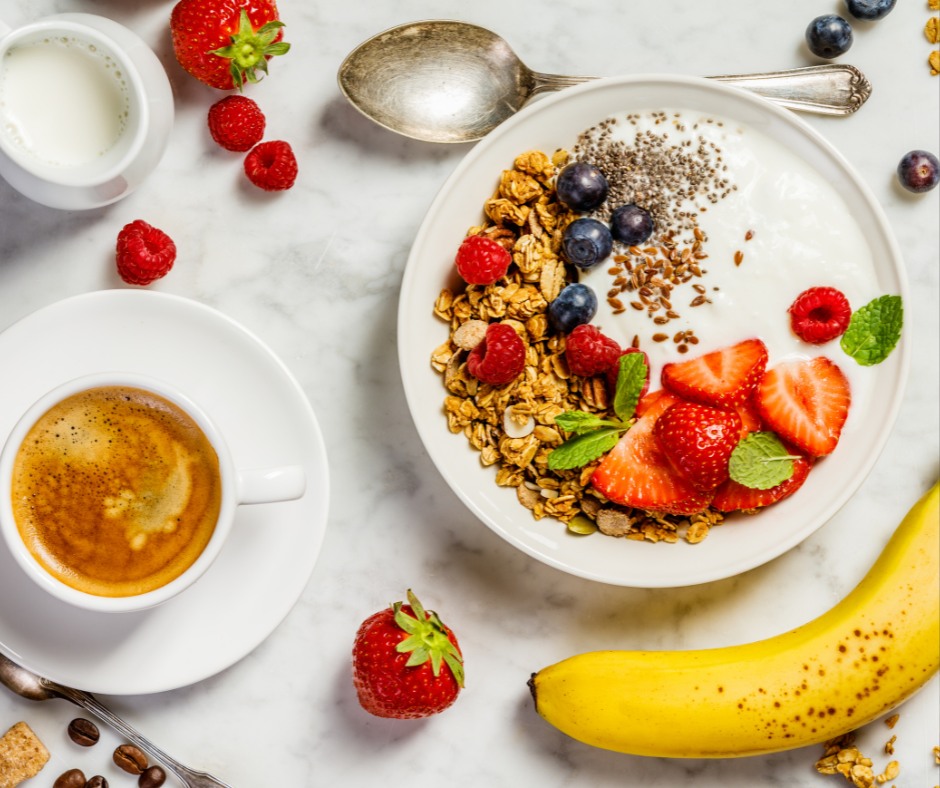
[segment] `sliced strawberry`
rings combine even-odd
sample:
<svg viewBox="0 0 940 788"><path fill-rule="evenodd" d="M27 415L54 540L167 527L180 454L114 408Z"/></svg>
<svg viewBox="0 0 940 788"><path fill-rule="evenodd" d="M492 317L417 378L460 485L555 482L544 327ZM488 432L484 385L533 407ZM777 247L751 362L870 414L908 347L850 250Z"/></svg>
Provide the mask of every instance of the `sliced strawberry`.
<svg viewBox="0 0 940 788"><path fill-rule="evenodd" d="M684 399L720 407L728 407L742 403L749 397L764 373L768 357L766 347L760 339L752 338L731 346L688 360L666 364L662 372L662 385Z"/></svg>
<svg viewBox="0 0 940 788"><path fill-rule="evenodd" d="M767 506L788 497L801 487L808 475L813 463L812 459L800 457L794 460L794 472L790 478L770 489L762 490L750 488L728 479L717 488L711 505L720 511L727 512L754 509Z"/></svg>
<svg viewBox="0 0 940 788"><path fill-rule="evenodd" d="M702 493L675 472L653 436L653 428L660 415L678 400L664 391L603 459L592 477L592 485L611 501L629 507L650 511L680 514L690 514L706 508L711 498L711 493Z"/></svg>
<svg viewBox="0 0 940 788"><path fill-rule="evenodd" d="M728 464L731 454L741 437L742 426L740 417L734 410L724 410L697 403L680 401L667 408L657 420L653 429L653 434L664 454L677 472L697 489L703 492L713 490L728 477Z"/></svg>
<svg viewBox="0 0 940 788"><path fill-rule="evenodd" d="M851 398L849 381L839 367L827 358L821 356L808 360L801 360L781 363L766 372L756 392L756 402L760 415L766 426L802 452L815 457L828 455L835 449L848 414Z"/></svg>
<svg viewBox="0 0 940 788"><path fill-rule="evenodd" d="M742 439L752 432L759 431L762 426L761 418L758 412L757 407L751 397L744 402L733 407L741 420L742 427L740 436Z"/></svg>
<svg viewBox="0 0 940 788"><path fill-rule="evenodd" d="M666 396L670 398L670 404L677 401L675 397L664 389L658 389L642 395L637 404L635 414L638 418L654 407L656 403L662 396Z"/></svg>

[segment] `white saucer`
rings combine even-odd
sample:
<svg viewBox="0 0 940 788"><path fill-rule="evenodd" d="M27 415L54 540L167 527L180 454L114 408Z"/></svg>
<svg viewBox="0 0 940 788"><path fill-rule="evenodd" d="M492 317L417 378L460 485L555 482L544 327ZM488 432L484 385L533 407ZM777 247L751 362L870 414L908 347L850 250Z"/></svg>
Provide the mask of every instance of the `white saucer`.
<svg viewBox="0 0 940 788"><path fill-rule="evenodd" d="M73 297L39 310L0 333L0 365L6 371L0 391L0 435L5 439L17 418L33 400L62 380L91 372L118 368L155 376L181 388L210 411L228 441L236 463L242 467L301 464L307 475L307 493L298 501L240 507L232 533L218 559L192 589L160 607L140 613L100 614L73 608L34 586L0 544L0 651L21 664L56 681L101 694L143 694L171 690L202 680L234 664L261 643L286 616L306 586L320 550L327 521L329 485L327 459L319 426L304 393L284 364L255 336L221 313L191 300L150 291L112 289Z"/></svg>

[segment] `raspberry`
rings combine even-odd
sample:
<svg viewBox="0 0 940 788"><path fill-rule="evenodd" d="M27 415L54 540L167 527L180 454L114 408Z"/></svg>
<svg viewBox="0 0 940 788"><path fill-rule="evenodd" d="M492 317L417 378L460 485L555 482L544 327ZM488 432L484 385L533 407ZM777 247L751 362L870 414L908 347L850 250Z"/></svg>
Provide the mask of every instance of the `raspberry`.
<svg viewBox="0 0 940 788"><path fill-rule="evenodd" d="M511 326L497 323L488 326L484 339L470 351L467 361L468 371L482 382L494 385L501 385L511 382L524 370L526 350L523 341Z"/></svg>
<svg viewBox="0 0 940 788"><path fill-rule="evenodd" d="M270 141L258 144L247 155L244 162L245 173L253 184L266 191L279 191L291 188L295 181L298 171L297 161L290 145L283 141Z"/></svg>
<svg viewBox="0 0 940 788"><path fill-rule="evenodd" d="M459 274L468 284L487 285L492 284L505 275L512 259L509 252L493 240L482 236L468 236L463 241L457 251L455 262Z"/></svg>
<svg viewBox="0 0 940 788"><path fill-rule="evenodd" d="M248 151L262 139L265 127L265 117L254 100L241 95L230 95L217 102L210 107L208 115L208 125L210 133L215 142L226 150L243 152Z"/></svg>
<svg viewBox="0 0 940 788"><path fill-rule="evenodd" d="M851 316L851 308L844 294L832 287L813 287L802 292L788 309L793 331L803 341L813 344L824 344L842 335L848 326Z"/></svg>
<svg viewBox="0 0 940 788"><path fill-rule="evenodd" d="M604 372L618 361L622 349L618 343L606 336L595 326L588 324L582 324L575 327L568 336L566 342L566 356L570 372L581 377L590 377Z"/></svg>
<svg viewBox="0 0 940 788"><path fill-rule="evenodd" d="M135 220L122 228L117 237L116 252L117 270L123 281L129 284L147 285L164 276L173 266L176 256L176 246L167 234L141 220Z"/></svg>

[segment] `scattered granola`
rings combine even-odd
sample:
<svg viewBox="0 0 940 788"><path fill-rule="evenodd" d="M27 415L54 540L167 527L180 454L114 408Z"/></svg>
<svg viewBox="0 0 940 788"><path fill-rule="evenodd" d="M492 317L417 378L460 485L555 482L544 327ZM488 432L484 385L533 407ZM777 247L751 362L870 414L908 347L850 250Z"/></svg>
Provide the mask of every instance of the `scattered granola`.
<svg viewBox="0 0 940 788"><path fill-rule="evenodd" d="M431 367L441 375L447 392L443 405L450 432L463 433L484 466L495 466L497 485L515 487L520 504L531 511L536 520L551 516L565 523L572 533L601 533L654 542L700 542L724 516L712 509L690 517L657 515L613 506L589 486L596 462L571 470L549 470L547 457L566 437L554 422L557 415L575 410L607 416L612 406L603 377L583 378L571 373L565 355L565 337L551 332L546 314L548 306L577 274L561 257L561 237L565 227L576 217L555 197L554 180L559 169L568 161L568 152L558 150L551 157L540 151L523 152L501 176L496 192L484 204L485 223L468 229L467 235L479 235L497 242L513 255L507 275L490 285L466 285L462 290L443 289L434 304L434 314L449 325L450 337L431 353ZM526 344L526 364L523 374L508 384L494 386L479 381L467 370L467 357L490 323L504 323L513 327ZM696 277L702 239L692 236L692 248L677 253L685 270L676 276ZM667 248L665 244L647 255L665 265L677 247ZM675 340L682 348L697 340L690 331Z"/></svg>
<svg viewBox="0 0 940 788"><path fill-rule="evenodd" d="M900 773L900 764L894 760L889 762L881 773L876 774L873 768L873 761L861 753L855 745L855 734L851 732L824 743L824 756L814 764L820 774L840 774L856 788L874 788L895 779Z"/></svg>

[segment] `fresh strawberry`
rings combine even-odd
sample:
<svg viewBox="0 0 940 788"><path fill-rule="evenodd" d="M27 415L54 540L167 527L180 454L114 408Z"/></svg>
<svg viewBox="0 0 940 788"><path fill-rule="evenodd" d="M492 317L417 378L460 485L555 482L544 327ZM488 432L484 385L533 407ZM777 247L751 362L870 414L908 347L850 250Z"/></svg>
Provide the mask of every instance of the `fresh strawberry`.
<svg viewBox="0 0 940 788"><path fill-rule="evenodd" d="M792 330L803 341L814 344L824 344L842 335L848 327L852 313L851 307L845 295L840 291L831 287L812 287L800 293L788 309Z"/></svg>
<svg viewBox="0 0 940 788"><path fill-rule="evenodd" d="M570 372L581 377L591 377L613 368L616 376L617 363L621 354L621 349L618 343L605 335L595 326L588 324L582 324L575 327L566 338L566 348L565 353Z"/></svg>
<svg viewBox="0 0 940 788"><path fill-rule="evenodd" d="M761 430L763 425L759 413L752 397L742 403L733 406L733 409L737 414L741 422L741 426L740 439L744 438L749 434Z"/></svg>
<svg viewBox="0 0 940 788"><path fill-rule="evenodd" d="M223 90L241 89L245 82L258 82L259 72L267 74L267 60L273 56L285 54L291 46L281 40L283 32L274 0L179 0L171 12L170 25L174 50L177 60L186 71L209 86Z"/></svg>
<svg viewBox="0 0 940 788"><path fill-rule="evenodd" d="M432 610L426 612L410 589L407 593L408 604L398 602L366 619L358 629L353 648L353 680L360 704L368 712L381 718L412 719L429 716L442 711L453 704L464 684L463 658L455 635Z"/></svg>
<svg viewBox="0 0 940 788"><path fill-rule="evenodd" d="M259 143L247 155L244 161L244 170L249 180L256 186L266 191L282 191L292 188L298 173L297 160L289 143L277 140Z"/></svg>
<svg viewBox="0 0 940 788"><path fill-rule="evenodd" d="M654 427L661 414L678 400L665 391L655 399L631 428L624 434L616 445L601 461L592 478L592 485L609 500L624 506L663 513L690 514L701 511L707 507L712 493L703 493L675 472L653 434Z"/></svg>
<svg viewBox="0 0 940 788"><path fill-rule="evenodd" d="M720 407L734 406L748 399L764 372L768 358L766 347L760 339L752 338L731 346L692 359L665 364L662 373L662 385L684 399Z"/></svg>
<svg viewBox="0 0 940 788"><path fill-rule="evenodd" d="M672 405L663 412L655 423L653 434L664 454L677 472L697 489L703 492L713 490L728 477L728 463L732 452L740 439L742 427L741 420L736 412L690 402L681 401Z"/></svg>
<svg viewBox="0 0 940 788"><path fill-rule="evenodd" d="M647 394L649 387L649 374L650 366L648 354L638 348L630 347L623 350L612 365L606 370L606 374L607 387L610 397L614 396L616 389L616 385L619 372L619 359L624 355L638 352L643 354L647 370L647 376L646 381L641 390L639 395L641 399Z"/></svg>
<svg viewBox="0 0 940 788"><path fill-rule="evenodd" d="M245 152L262 140L266 123L266 118L254 100L238 94L227 96L210 107L207 120L210 133L214 141L223 148L230 151Z"/></svg>
<svg viewBox="0 0 940 788"><path fill-rule="evenodd" d="M792 476L783 482L769 489L763 490L750 488L729 479L722 483L715 492L711 505L720 511L726 512L755 509L773 504L787 497L800 488L808 475L813 463L811 458L800 457L793 460L794 470Z"/></svg>
<svg viewBox="0 0 940 788"><path fill-rule="evenodd" d="M636 407L635 416L638 418L654 407L657 401L664 396L669 398L672 405L678 399L664 389L658 389L641 395Z"/></svg>
<svg viewBox="0 0 940 788"><path fill-rule="evenodd" d="M135 220L122 228L118 235L116 245L116 264L119 275L127 284L147 285L166 275L171 269L175 261L177 250L174 242L166 233L141 220Z"/></svg>
<svg viewBox="0 0 940 788"><path fill-rule="evenodd" d="M808 360L800 360L781 363L766 372L756 392L756 403L763 422L771 430L802 452L814 457L828 455L835 449L848 414L851 398L849 381L839 367L827 358L821 356Z"/></svg>
<svg viewBox="0 0 940 788"><path fill-rule="evenodd" d="M493 284L506 274L512 260L512 255L502 246L492 239L478 235L471 235L462 240L455 257L455 265L460 276L469 284L486 285Z"/></svg>

